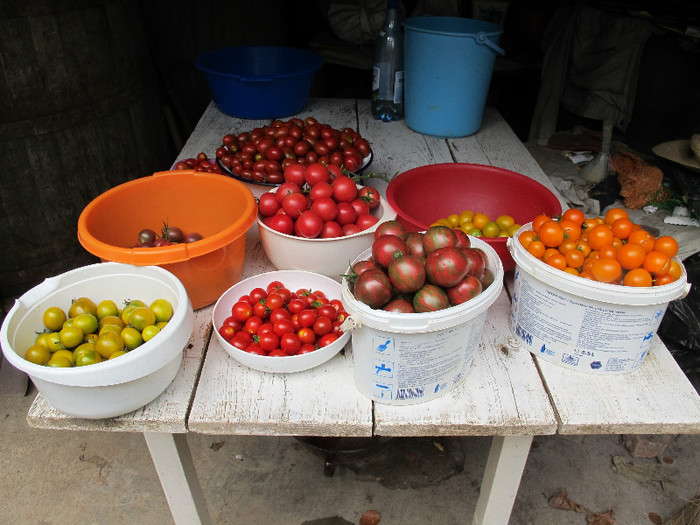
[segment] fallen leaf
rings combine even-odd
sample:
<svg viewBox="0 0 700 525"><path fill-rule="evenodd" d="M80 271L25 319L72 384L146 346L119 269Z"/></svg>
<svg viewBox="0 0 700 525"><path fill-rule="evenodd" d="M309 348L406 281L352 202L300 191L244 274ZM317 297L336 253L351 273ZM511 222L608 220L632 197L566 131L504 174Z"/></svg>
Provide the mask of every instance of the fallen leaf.
<svg viewBox="0 0 700 525"><path fill-rule="evenodd" d="M211 444L210 447L213 451L217 451L221 449L225 443L225 441L219 441L221 442L216 442Z"/></svg>
<svg viewBox="0 0 700 525"><path fill-rule="evenodd" d="M663 521L662 517L658 514L653 512L649 512L648 516L651 522L655 525L662 525Z"/></svg>
<svg viewBox="0 0 700 525"><path fill-rule="evenodd" d="M558 493L549 498L548 504L552 507L563 510L570 510L583 513L588 511L581 505L569 499L568 495L566 491Z"/></svg>
<svg viewBox="0 0 700 525"><path fill-rule="evenodd" d="M587 516L587 520L589 525L614 525L616 522L613 516L613 511L612 509L604 513L592 513Z"/></svg>

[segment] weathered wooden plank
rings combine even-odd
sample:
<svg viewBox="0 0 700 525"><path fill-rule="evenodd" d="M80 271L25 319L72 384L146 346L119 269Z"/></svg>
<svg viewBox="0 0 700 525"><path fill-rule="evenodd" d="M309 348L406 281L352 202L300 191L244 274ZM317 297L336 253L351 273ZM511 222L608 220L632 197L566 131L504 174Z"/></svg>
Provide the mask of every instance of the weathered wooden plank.
<svg viewBox="0 0 700 525"><path fill-rule="evenodd" d="M511 306L504 290L494 304L489 308L483 331L482 340L472 371L460 385L450 392L427 403L403 406L375 404L375 434L387 436L454 435L535 435L553 434L557 427L556 418L529 352L519 347L511 337L507 323Z"/></svg>
<svg viewBox="0 0 700 525"><path fill-rule="evenodd" d="M307 371L289 374L275 374L259 372L240 364L228 355L217 339L213 338L210 344L202 373L188 421L189 431L211 434L240 435L297 435L367 437L372 436L372 403L358 392L353 383L351 358L342 353L337 355L323 365Z"/></svg>
<svg viewBox="0 0 700 525"><path fill-rule="evenodd" d="M196 310L193 333L184 351L182 363L174 380L160 396L143 407L127 414L115 418L103 419L84 419L71 417L52 407L41 394L37 395L28 412L27 421L30 427L52 429L176 433L186 432L186 416L194 391L206 346L210 337L211 315L212 307Z"/></svg>
<svg viewBox="0 0 700 525"><path fill-rule="evenodd" d="M641 367L630 373L600 376L570 370L542 360L536 361L556 409L560 421L558 433L565 434L700 434L700 397L663 343L655 336L650 352Z"/></svg>

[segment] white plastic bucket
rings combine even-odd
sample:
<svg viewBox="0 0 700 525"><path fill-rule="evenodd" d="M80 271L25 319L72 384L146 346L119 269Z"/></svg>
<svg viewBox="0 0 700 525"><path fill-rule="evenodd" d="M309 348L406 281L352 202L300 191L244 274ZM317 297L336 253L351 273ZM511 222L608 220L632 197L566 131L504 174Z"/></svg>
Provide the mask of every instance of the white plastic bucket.
<svg viewBox="0 0 700 525"><path fill-rule="evenodd" d="M343 304L350 315L348 325L352 326L352 348L355 384L362 394L376 402L395 405L415 404L430 401L450 391L470 374L475 358L488 308L499 297L503 284L503 269L499 256L486 242L471 237L472 245L485 251L495 280L482 293L465 303L439 311L423 313L396 313L373 309L353 297L347 279L343 279L341 296ZM371 257L370 249L362 253L353 263Z"/></svg>
<svg viewBox="0 0 700 525"><path fill-rule="evenodd" d="M506 244L516 264L511 317L511 332L520 343L538 358L569 369L600 375L616 374L630 372L642 365L670 301L684 297L690 288L684 266L682 276L673 283L656 287L633 287L596 282L571 275L549 266L530 255L516 239L522 231L531 229L531 223L524 226Z"/></svg>

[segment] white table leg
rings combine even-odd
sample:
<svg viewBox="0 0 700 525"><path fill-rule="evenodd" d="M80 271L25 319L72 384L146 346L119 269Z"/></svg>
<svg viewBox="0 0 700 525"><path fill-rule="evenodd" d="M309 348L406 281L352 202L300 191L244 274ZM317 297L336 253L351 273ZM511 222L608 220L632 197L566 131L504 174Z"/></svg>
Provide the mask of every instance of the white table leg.
<svg viewBox="0 0 700 525"><path fill-rule="evenodd" d="M195 469L185 434L176 434L152 432L143 432L153 461L174 520L177 525L207 525L211 523L202 490Z"/></svg>
<svg viewBox="0 0 700 525"><path fill-rule="evenodd" d="M473 525L507 525L525 466L529 452L533 436L494 436L492 442L473 519Z"/></svg>

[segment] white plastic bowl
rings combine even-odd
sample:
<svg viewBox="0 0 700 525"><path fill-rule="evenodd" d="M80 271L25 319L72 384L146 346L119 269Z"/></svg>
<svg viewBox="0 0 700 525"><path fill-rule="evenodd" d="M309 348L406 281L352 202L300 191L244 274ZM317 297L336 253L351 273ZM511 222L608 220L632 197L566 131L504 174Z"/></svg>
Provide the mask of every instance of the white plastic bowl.
<svg viewBox="0 0 700 525"><path fill-rule="evenodd" d="M219 333L218 329L226 318L230 316L233 304L242 296L247 294L256 287L266 288L271 281L280 281L292 291L302 288L309 288L323 291L329 299L340 299L341 293L341 284L328 277L310 272L294 270L283 270L264 273L249 278L239 282L226 291L216 303L213 314L213 322L215 335L228 354L243 365L263 372L278 373L292 373L310 369L320 365L335 356L347 343L350 337L350 333L344 333L334 342L313 352L306 354L283 357L262 356L248 353L235 347L227 342Z"/></svg>
<svg viewBox="0 0 700 525"><path fill-rule="evenodd" d="M372 246L375 231L380 224L396 218L396 213L386 200L382 198L379 205L372 212L379 220L375 225L361 232L348 236L326 239L317 238L311 239L280 233L265 225L262 221L259 212L257 220L262 244L267 256L275 267L280 270L296 269L317 273L334 279L340 282L350 263L361 253Z"/></svg>
<svg viewBox="0 0 700 525"><path fill-rule="evenodd" d="M180 366L183 351L191 335L193 327L193 313L191 304L184 286L172 273L155 266L137 266L108 262L83 267L47 279L16 300L0 328L0 339L4 356L14 366L27 374L47 401L55 408L71 416L91 419L110 418L127 413L145 405L162 393L173 380ZM35 364L23 359L24 352L34 341L37 332L43 328L42 315L47 307L58 306L67 309L72 300L82 296L88 297L96 301L110 299L121 305L125 299L140 299L148 304L159 298L168 300L174 308L173 317L157 336L121 357L88 366L68 368L55 368Z"/></svg>

